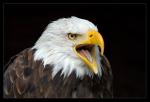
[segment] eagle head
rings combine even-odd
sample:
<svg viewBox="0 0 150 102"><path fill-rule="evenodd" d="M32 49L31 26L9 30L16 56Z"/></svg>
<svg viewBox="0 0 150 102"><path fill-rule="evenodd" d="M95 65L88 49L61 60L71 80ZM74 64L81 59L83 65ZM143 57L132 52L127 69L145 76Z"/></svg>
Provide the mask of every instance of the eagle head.
<svg viewBox="0 0 150 102"><path fill-rule="evenodd" d="M52 77L53 77L60 71L61 71L61 75L64 75L64 77L68 77L72 72L76 72L76 77L81 78L83 78L83 76L87 75L91 77L95 74L99 76L103 75L102 74L101 55L103 56L104 50L104 42L102 37L97 28L94 24L87 20L72 16L73 17L67 18L62 18L55 21L54 21L47 26L45 30L40 37L33 47L33 49L37 49L35 53L34 54L34 60L42 60L44 67L46 66L44 65L53 65L52 72Z"/></svg>

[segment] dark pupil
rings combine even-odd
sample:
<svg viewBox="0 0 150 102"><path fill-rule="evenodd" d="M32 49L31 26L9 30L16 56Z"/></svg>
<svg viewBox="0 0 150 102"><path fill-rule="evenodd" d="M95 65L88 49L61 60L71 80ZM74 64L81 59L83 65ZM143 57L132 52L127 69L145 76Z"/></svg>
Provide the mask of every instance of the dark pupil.
<svg viewBox="0 0 150 102"><path fill-rule="evenodd" d="M71 35L72 39L74 36L75 35Z"/></svg>

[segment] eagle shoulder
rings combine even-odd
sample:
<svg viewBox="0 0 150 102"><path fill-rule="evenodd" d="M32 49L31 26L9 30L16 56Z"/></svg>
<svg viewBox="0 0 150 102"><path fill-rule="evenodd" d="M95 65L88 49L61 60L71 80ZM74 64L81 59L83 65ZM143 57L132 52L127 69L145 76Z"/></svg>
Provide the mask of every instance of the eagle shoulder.
<svg viewBox="0 0 150 102"><path fill-rule="evenodd" d="M42 96L42 90L43 90L41 86L43 86L46 81L47 81L49 76L48 77L50 71L46 69L44 69L41 63L42 62L36 61L35 63L33 56L35 50L33 50L29 48L27 48L15 56L15 60L14 58L13 61L9 62L8 66L4 73L4 81L3 79L4 85L4 97L34 97L38 96L38 97ZM40 92L35 92L37 91L41 91L41 94ZM39 95L36 94L40 93Z"/></svg>

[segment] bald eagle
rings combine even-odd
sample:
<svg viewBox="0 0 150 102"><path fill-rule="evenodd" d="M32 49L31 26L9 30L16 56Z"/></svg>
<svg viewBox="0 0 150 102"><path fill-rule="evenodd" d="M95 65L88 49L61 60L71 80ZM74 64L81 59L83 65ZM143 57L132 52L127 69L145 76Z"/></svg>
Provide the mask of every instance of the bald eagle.
<svg viewBox="0 0 150 102"><path fill-rule="evenodd" d="M98 32L98 28L94 24L87 20L73 16L68 18L61 18L49 24L44 31L41 36L37 41L33 47L27 48L21 52L16 55L9 63L4 73L3 85L4 87L3 92L5 98L67 98L92 98L99 97L97 98L113 97L112 82L112 73L110 65L107 59L104 54L104 41L101 34Z"/></svg>

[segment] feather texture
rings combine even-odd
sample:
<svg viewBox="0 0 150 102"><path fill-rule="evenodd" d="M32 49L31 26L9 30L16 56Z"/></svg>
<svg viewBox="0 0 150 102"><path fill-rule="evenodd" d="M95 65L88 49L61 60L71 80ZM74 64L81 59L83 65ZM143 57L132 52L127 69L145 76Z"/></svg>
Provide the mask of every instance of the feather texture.
<svg viewBox="0 0 150 102"><path fill-rule="evenodd" d="M29 48L23 51L17 55L17 57L12 61L14 62L10 63L4 74L4 97L6 98L10 98L14 97L19 98L58 98L63 97L61 98L70 97L84 97L82 98L91 97L111 97L113 96L112 91L112 73L110 67L110 65L106 57L102 57L101 63L102 63L104 69L102 77L100 78L97 76L93 76L93 78L89 77L88 75L83 78L84 79L77 78L75 73L71 73L69 77L64 78L61 75L61 71L58 72L54 78L52 78L52 65L46 65L44 69L44 67L42 63L42 61L34 61L34 57L33 56L35 52L36 51Z"/></svg>

